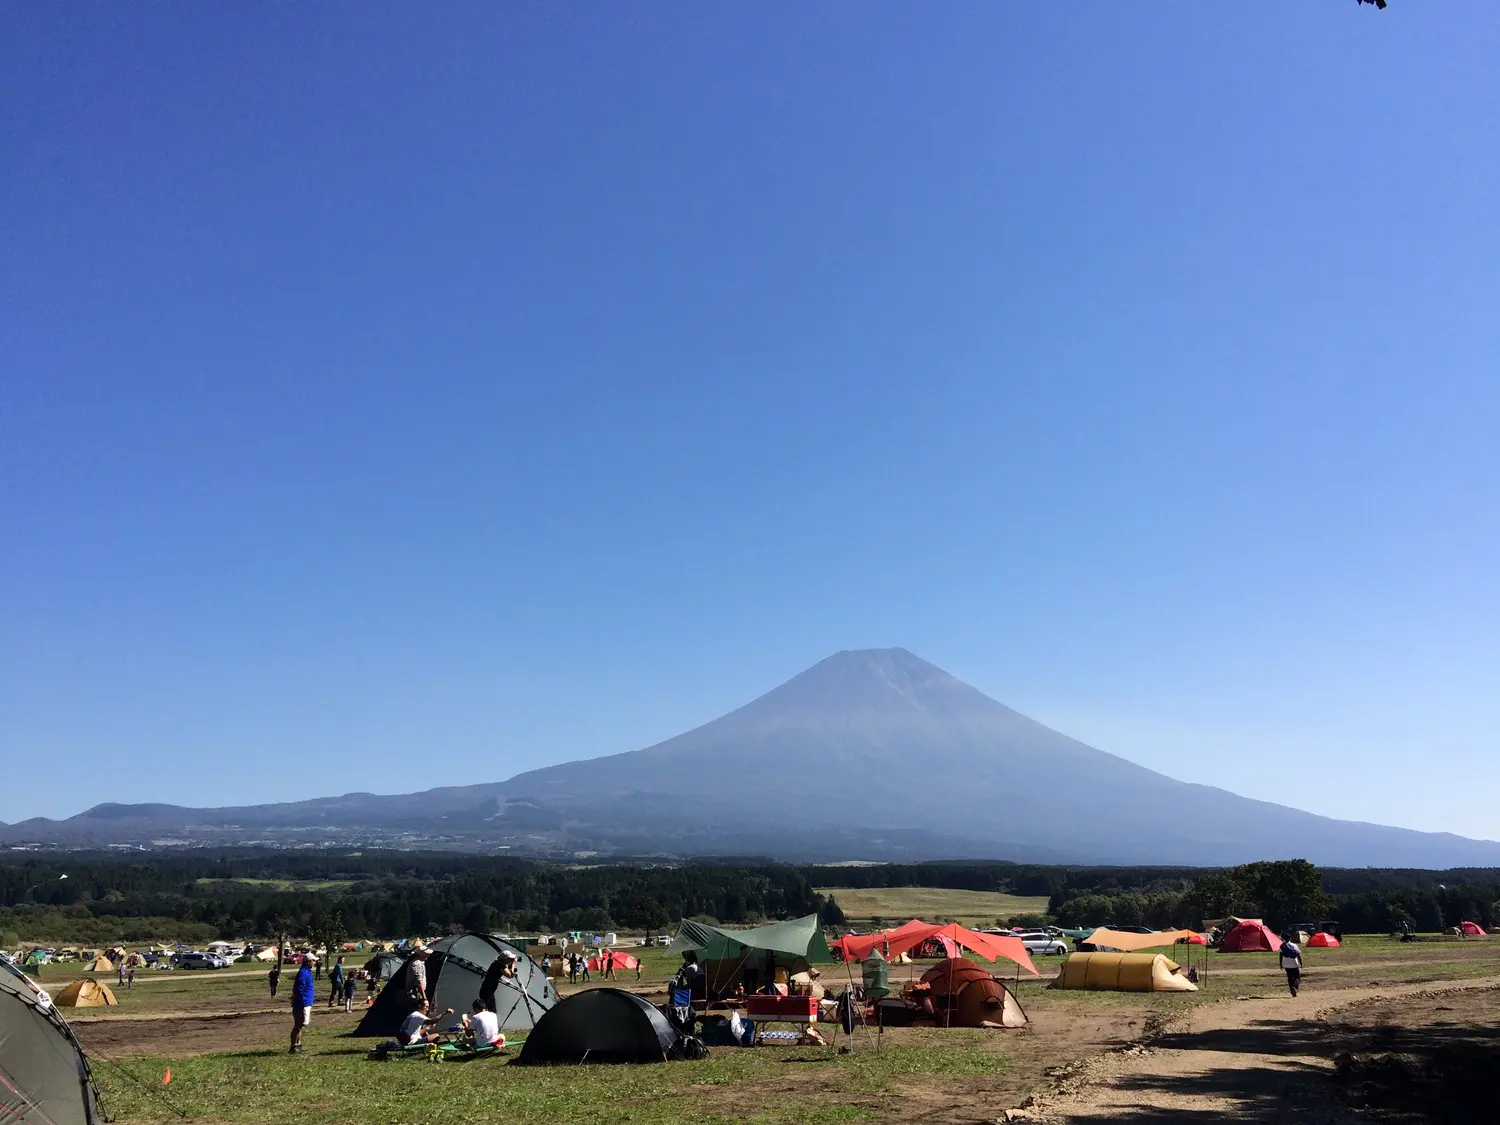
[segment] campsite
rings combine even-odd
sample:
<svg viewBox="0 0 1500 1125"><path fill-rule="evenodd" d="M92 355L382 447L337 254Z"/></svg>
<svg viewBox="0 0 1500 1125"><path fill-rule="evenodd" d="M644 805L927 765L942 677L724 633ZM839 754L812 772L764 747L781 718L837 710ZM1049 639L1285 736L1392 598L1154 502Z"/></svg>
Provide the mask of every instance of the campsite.
<svg viewBox="0 0 1500 1125"><path fill-rule="evenodd" d="M1077 957L1182 961L1197 970L1196 991L1070 990L1061 986L1068 960L1038 958L1034 976L1019 959L986 959L986 937L956 924L915 920L889 930L879 946L892 955L885 971L893 995L970 976L997 996L1013 996L1020 1021L996 1018L988 1028L927 1020L927 1026L858 1026L847 1036L822 1023L825 1045L799 1039L744 1048L714 1045L705 1058L663 1063L650 1046L660 1031L684 944L704 955L706 990L727 991L789 974L826 936L808 920L735 931L690 923L677 927L676 948L640 944L638 935L616 935L642 968L577 985L556 977L531 989L556 988L552 1012L566 1012L569 997L600 1001L573 1019L589 1035L615 1027L630 1053L643 1041L651 1065L575 1065L579 1058L552 1057L550 1066L506 1066L526 1053L530 1028L509 1034L504 1059L434 1067L419 1061L382 1065L367 1058L372 1040L356 1033L382 1000L348 1013L326 1007L321 979L303 1056L288 1056L286 996L269 997L265 964L240 962L218 972L146 972L110 1006L61 1009L89 1058L107 1110L125 1125L187 1120L222 1123L460 1121L479 1114L522 1123L591 1118L631 1121L882 1121L912 1118L944 1122L1003 1120L1112 1120L1118 1087L1144 1080L1130 1067L1169 1062L1179 1073L1169 1096L1180 1106L1224 1070L1223 1035L1267 1036L1267 1016L1321 1017L1322 1040L1310 1048L1306 1031L1234 1058L1311 1052L1310 1072L1334 1078L1338 1043L1372 1043L1394 1022L1426 1045L1446 1012L1500 986L1500 941L1465 935L1432 942L1349 934L1338 947L1305 949L1308 992L1291 1002L1271 952L1228 953L1184 943L1132 953L1073 954ZM478 989L479 937L438 941L452 961L432 975L445 1007ZM818 976L830 996L862 980L863 962L817 956ZM1267 1090L1249 1082L1240 1120L1276 1120ZM1359 1073L1365 1099L1393 1098L1373 1074ZM114 977L73 967L65 975L109 986ZM943 939L974 944L945 961ZM61 964L43 971L49 987L61 990ZM873 944L857 936L845 940L860 954ZM1199 1026L1212 1041L1208 1048L1194 1046ZM636 994L606 1005L612 990ZM748 941L782 946L770 955Z"/></svg>

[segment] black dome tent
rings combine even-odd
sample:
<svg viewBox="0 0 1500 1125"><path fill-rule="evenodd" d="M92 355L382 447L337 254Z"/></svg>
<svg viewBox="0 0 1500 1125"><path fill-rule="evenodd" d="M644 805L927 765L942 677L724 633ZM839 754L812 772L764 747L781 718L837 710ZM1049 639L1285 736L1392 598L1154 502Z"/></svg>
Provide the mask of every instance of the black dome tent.
<svg viewBox="0 0 1500 1125"><path fill-rule="evenodd" d="M426 968L431 1015L452 1007L456 1016L470 1011L473 1000L479 997L489 970L506 953L517 958L515 977L498 977L494 1007L502 1030L530 1029L559 999L555 990L539 966L522 950L495 936L470 933L433 942ZM352 1034L359 1037L396 1036L403 1019L411 1012L405 965L393 973Z"/></svg>
<svg viewBox="0 0 1500 1125"><path fill-rule="evenodd" d="M0 1119L25 1125L94 1125L104 1119L84 1056L65 1020L60 1016L48 997L8 963L0 960Z"/></svg>
<svg viewBox="0 0 1500 1125"><path fill-rule="evenodd" d="M597 1063L662 1063L674 1054L678 1036L661 1012L640 996L620 989L600 988L574 994L553 1007L536 1025L525 1040L517 1062L523 1065Z"/></svg>

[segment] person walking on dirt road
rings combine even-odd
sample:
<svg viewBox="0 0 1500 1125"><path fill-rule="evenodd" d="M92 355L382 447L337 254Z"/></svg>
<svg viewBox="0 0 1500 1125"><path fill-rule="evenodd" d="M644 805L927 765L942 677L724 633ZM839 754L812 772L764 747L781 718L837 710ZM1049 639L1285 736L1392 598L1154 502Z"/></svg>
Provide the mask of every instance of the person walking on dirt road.
<svg viewBox="0 0 1500 1125"><path fill-rule="evenodd" d="M1292 997L1296 997L1301 984L1302 956L1300 948L1289 935L1284 938L1279 950L1279 964L1286 974L1289 990Z"/></svg>

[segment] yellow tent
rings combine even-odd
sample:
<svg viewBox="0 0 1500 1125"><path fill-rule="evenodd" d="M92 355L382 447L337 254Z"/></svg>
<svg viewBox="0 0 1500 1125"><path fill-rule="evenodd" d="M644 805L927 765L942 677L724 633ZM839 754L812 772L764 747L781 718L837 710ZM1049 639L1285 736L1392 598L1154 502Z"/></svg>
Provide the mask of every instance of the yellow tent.
<svg viewBox="0 0 1500 1125"><path fill-rule="evenodd" d="M1063 989L1098 990L1143 992L1158 991L1197 991L1197 985L1181 973L1181 966L1160 954L1136 953L1075 953L1070 955L1051 987Z"/></svg>
<svg viewBox="0 0 1500 1125"><path fill-rule="evenodd" d="M83 971L96 972L114 972L116 967L113 962L106 957L101 955L88 962L82 966Z"/></svg>
<svg viewBox="0 0 1500 1125"><path fill-rule="evenodd" d="M118 1001L108 986L99 981L90 979L80 979L68 984L54 999L54 1005L68 1007L116 1006Z"/></svg>

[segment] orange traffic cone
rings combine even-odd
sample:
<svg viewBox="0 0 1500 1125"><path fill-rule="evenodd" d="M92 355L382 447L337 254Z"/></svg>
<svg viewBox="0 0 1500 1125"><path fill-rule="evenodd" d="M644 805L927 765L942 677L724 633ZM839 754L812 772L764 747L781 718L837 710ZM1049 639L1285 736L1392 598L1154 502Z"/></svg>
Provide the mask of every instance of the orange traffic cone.
<svg viewBox="0 0 1500 1125"><path fill-rule="evenodd" d="M165 1070L161 1084L165 1086L170 1084L172 1080L172 1075L170 1067Z"/></svg>

